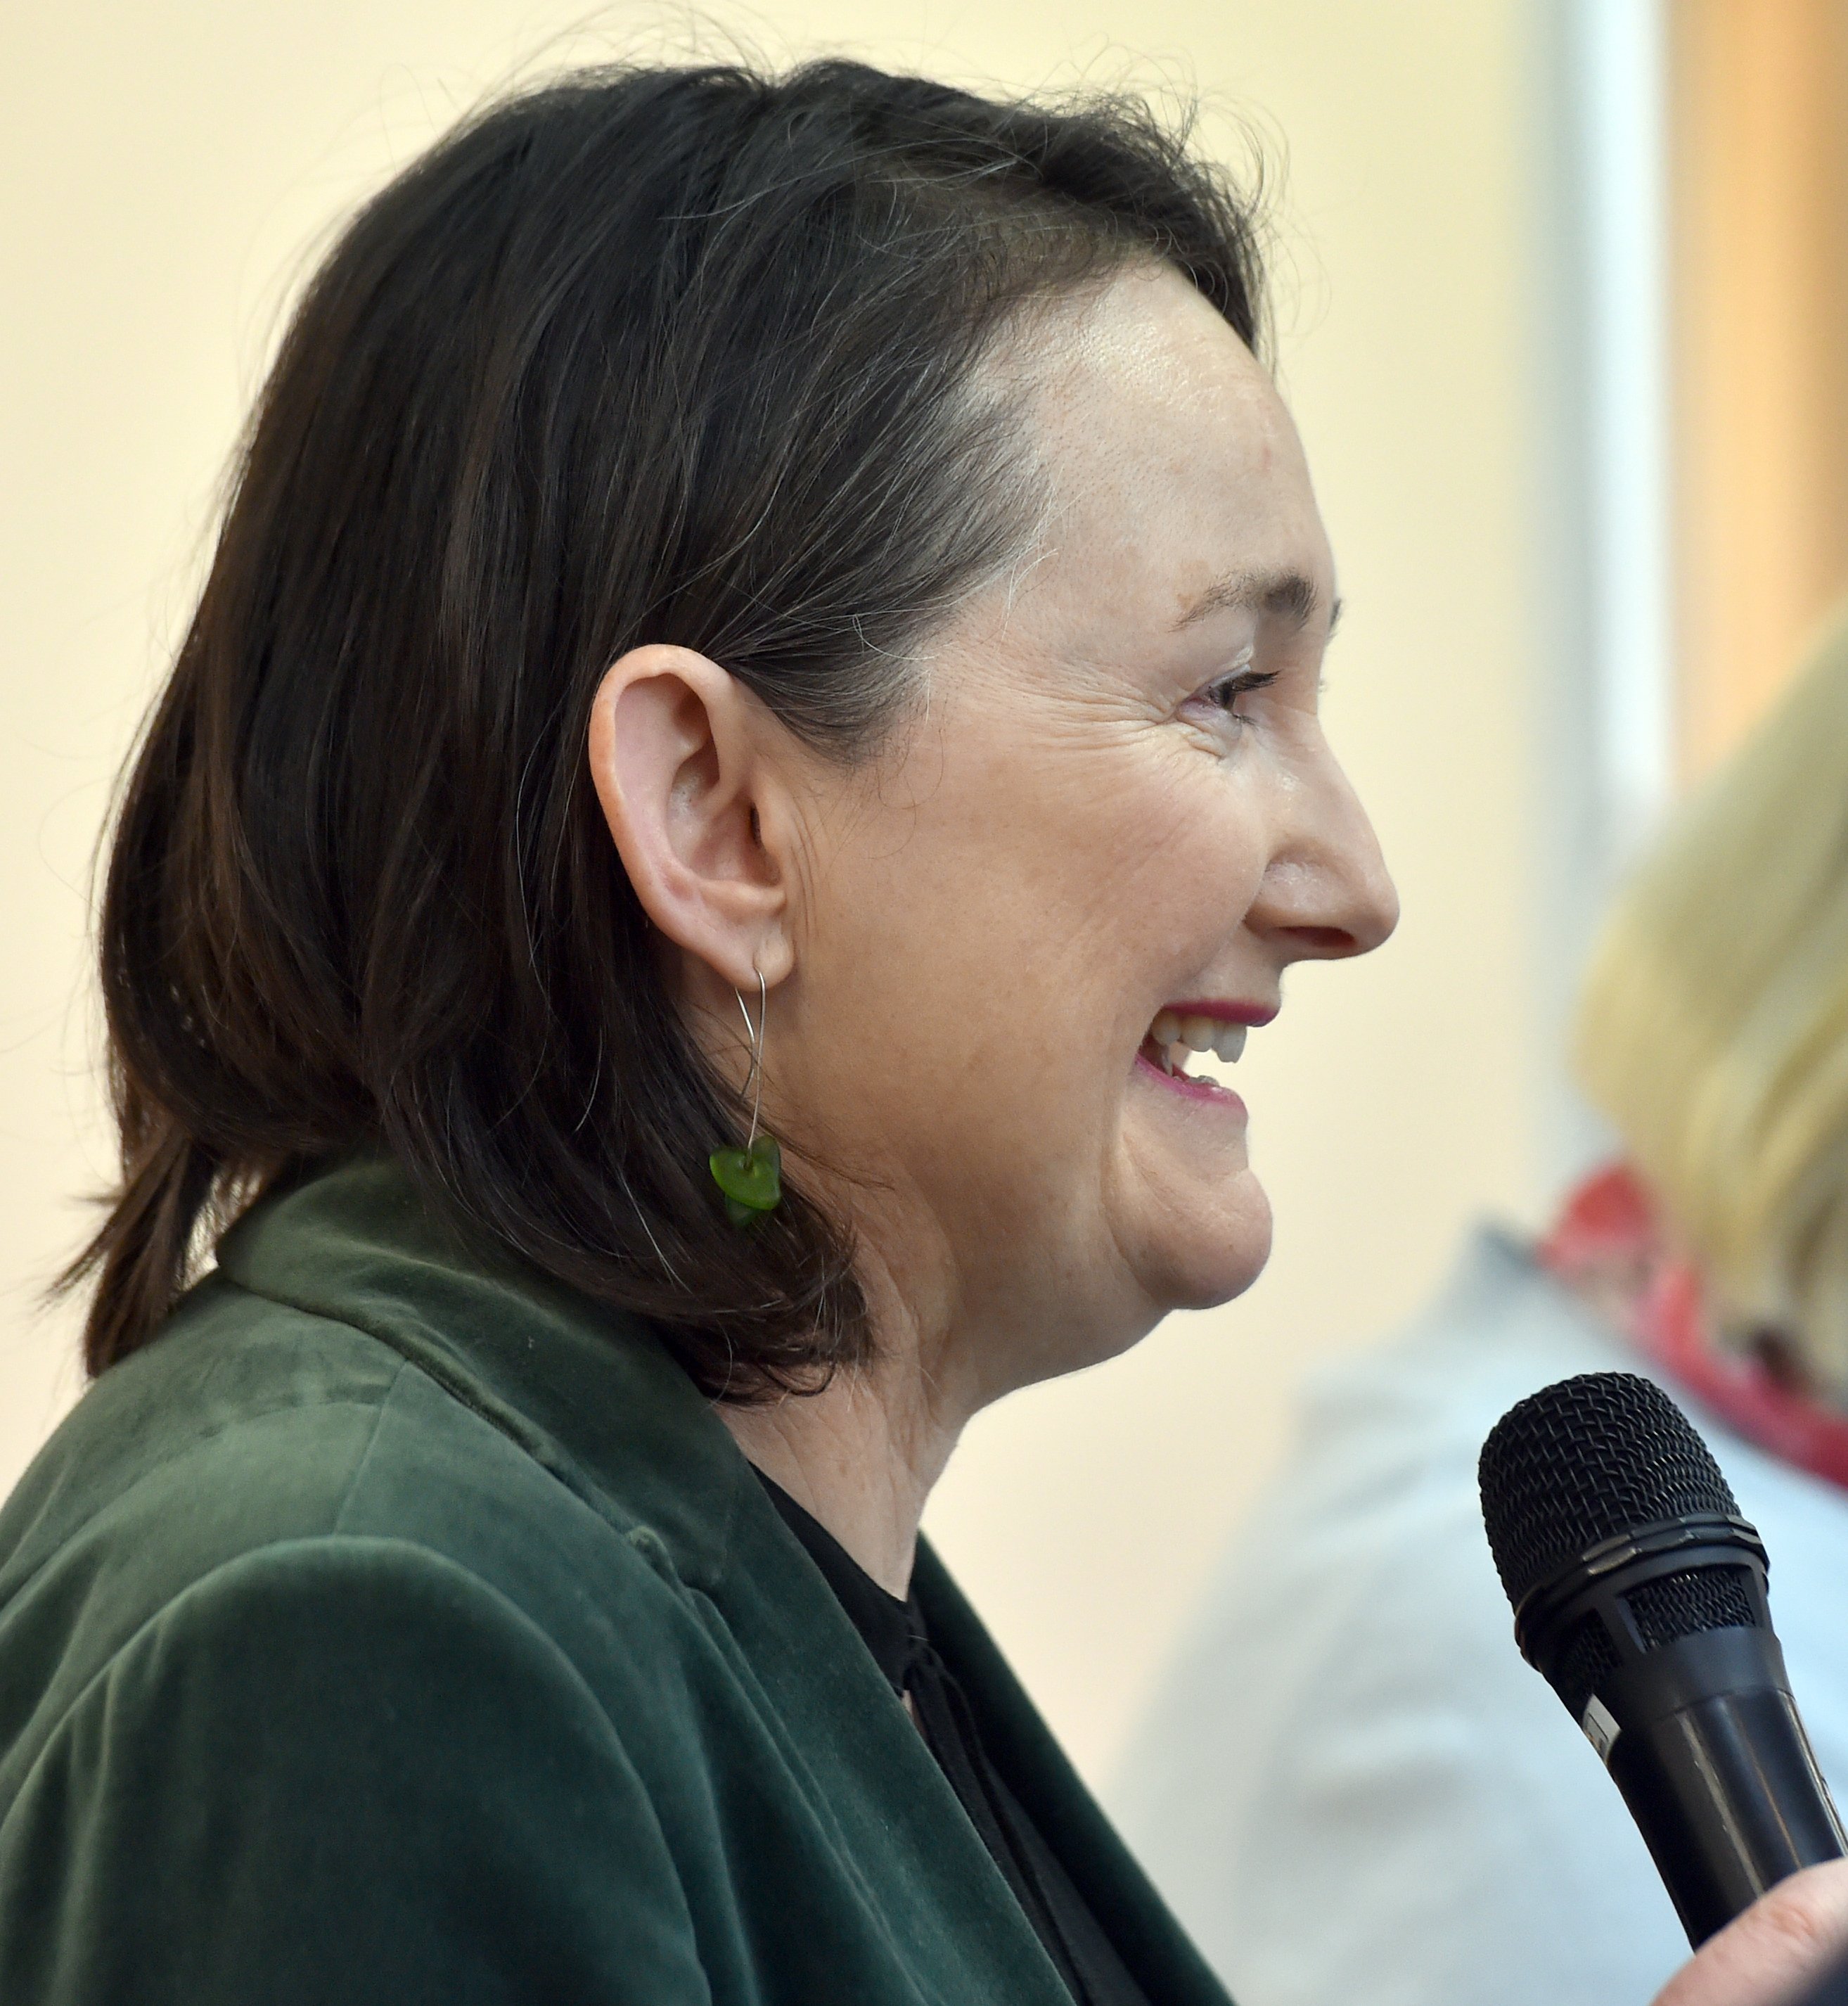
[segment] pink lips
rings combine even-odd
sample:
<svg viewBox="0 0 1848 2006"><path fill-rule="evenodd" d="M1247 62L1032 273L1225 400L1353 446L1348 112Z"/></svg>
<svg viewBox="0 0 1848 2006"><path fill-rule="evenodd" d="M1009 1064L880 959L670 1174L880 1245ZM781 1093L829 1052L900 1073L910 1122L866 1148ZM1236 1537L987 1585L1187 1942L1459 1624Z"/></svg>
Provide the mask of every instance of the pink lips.
<svg viewBox="0 0 1848 2006"><path fill-rule="evenodd" d="M1213 1103L1246 1119L1249 1111L1240 1095L1207 1077L1169 1072L1151 1061L1139 1050L1135 1063L1137 1067L1161 1086L1190 1100Z"/></svg>
<svg viewBox="0 0 1848 2006"><path fill-rule="evenodd" d="M1167 1003L1162 1008L1179 1017L1200 1016L1217 1022L1260 1027L1270 1023L1278 1014L1281 1005L1250 1003L1218 999L1189 999Z"/></svg>

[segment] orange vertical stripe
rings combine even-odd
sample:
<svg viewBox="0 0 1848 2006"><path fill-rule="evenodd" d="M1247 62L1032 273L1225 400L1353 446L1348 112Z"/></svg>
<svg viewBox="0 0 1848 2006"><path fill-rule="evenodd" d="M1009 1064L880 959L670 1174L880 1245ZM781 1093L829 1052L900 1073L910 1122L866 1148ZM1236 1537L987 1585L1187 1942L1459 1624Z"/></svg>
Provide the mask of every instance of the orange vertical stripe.
<svg viewBox="0 0 1848 2006"><path fill-rule="evenodd" d="M1728 750L1778 690L1816 624L1848 585L1848 0L1670 0L1671 186L1675 225L1673 297L1679 766L1693 778Z"/></svg>

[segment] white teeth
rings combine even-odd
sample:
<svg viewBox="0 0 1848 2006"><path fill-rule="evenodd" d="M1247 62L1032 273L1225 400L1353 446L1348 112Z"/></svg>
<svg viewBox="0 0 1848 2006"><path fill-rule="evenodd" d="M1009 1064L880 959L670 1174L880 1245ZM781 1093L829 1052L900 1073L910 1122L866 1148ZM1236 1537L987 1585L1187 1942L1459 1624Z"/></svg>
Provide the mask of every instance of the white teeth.
<svg viewBox="0 0 1848 2006"><path fill-rule="evenodd" d="M1191 1015L1181 1019L1179 1040L1191 1050L1202 1053L1214 1051L1221 1026L1214 1020L1203 1016Z"/></svg>
<svg viewBox="0 0 1848 2006"><path fill-rule="evenodd" d="M1185 1073L1189 1058L1194 1054L1213 1054L1223 1063L1236 1063L1245 1049L1248 1033L1247 1026L1224 1023L1198 1013L1182 1015L1172 1008L1165 1008L1154 1018L1148 1036L1168 1072Z"/></svg>

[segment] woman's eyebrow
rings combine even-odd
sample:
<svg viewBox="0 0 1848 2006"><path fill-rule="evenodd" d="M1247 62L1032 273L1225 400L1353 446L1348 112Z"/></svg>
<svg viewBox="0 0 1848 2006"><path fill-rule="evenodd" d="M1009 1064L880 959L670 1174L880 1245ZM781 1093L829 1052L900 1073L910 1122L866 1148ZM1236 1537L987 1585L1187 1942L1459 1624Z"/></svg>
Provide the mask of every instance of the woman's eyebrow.
<svg viewBox="0 0 1848 2006"><path fill-rule="evenodd" d="M1184 629L1219 611L1252 611L1286 620L1298 628L1307 623L1323 604L1320 589L1305 574L1291 570L1231 572L1218 579L1189 603L1175 624L1176 630ZM1339 615L1341 604L1337 599L1331 612L1330 632Z"/></svg>

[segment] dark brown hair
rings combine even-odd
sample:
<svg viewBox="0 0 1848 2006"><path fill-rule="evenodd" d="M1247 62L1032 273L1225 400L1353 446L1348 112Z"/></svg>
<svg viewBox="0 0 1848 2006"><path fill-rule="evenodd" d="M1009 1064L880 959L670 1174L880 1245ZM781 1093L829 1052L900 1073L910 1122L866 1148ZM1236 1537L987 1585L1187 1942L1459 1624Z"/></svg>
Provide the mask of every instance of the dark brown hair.
<svg viewBox="0 0 1848 2006"><path fill-rule="evenodd" d="M933 620L1014 554L1028 526L1014 414L979 387L978 365L1011 311L1137 255L1168 259L1253 344L1259 310L1249 213L1144 109L1112 101L1040 107L831 61L769 78L733 65L588 72L491 107L443 140L364 207L307 289L251 421L207 584L125 787L107 869L100 946L123 1178L107 1221L66 1279L95 1276L86 1357L96 1372L149 1340L223 1225L278 1180L362 1147L388 1151L444 1215L479 1241L655 1322L701 1388L734 1399L812 1384L866 1350L866 1316L841 1231L798 1191L749 1232L730 1225L705 1167L739 1117L668 1002L648 926L608 838L585 769L588 706L606 666L641 642L682 644L721 663L806 741L846 761L864 756L908 706L907 652Z"/></svg>

